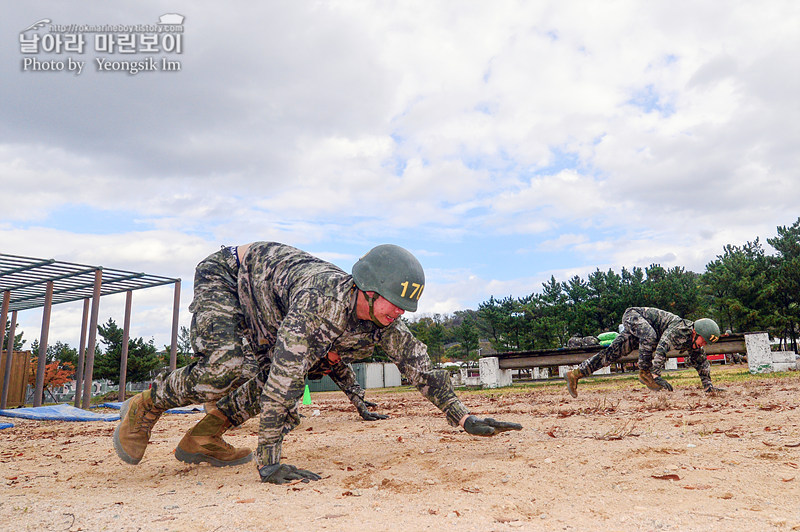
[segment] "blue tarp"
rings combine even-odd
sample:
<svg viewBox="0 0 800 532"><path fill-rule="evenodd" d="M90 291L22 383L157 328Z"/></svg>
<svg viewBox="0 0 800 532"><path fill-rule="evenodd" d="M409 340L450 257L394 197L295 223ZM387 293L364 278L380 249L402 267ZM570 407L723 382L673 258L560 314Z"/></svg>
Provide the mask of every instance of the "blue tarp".
<svg viewBox="0 0 800 532"><path fill-rule="evenodd" d="M102 414L80 409L65 403L65 404L10 409L0 410L0 416L38 420L84 421L118 421L120 417L119 413ZM166 413L189 414L203 411L203 405L195 405L166 410ZM122 402L102 403L100 406L120 410Z"/></svg>
<svg viewBox="0 0 800 532"><path fill-rule="evenodd" d="M191 406L179 407L175 408L166 410L166 413L179 413L184 414L191 413L204 412L204 407L201 405L189 405ZM106 402L98 406L108 408L115 409L121 409L123 402Z"/></svg>
<svg viewBox="0 0 800 532"><path fill-rule="evenodd" d="M0 410L0 416L39 420L85 421L117 421L120 417L118 413L102 414L91 412L77 408L68 404L60 404L58 405L53 405Z"/></svg>
<svg viewBox="0 0 800 532"><path fill-rule="evenodd" d="M14 426L13 423L0 423L0 430L13 427Z"/></svg>

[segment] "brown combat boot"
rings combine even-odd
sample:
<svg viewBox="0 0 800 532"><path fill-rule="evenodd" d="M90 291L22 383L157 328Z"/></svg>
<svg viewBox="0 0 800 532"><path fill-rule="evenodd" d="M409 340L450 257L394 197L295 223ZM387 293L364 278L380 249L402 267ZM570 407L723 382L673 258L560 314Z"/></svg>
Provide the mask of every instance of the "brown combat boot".
<svg viewBox="0 0 800 532"><path fill-rule="evenodd" d="M151 397L151 391L149 389L124 402L120 411L120 422L113 433L113 443L118 456L127 463L135 465L140 462L147 446L153 426L157 422L164 410L155 407Z"/></svg>
<svg viewBox="0 0 800 532"><path fill-rule="evenodd" d="M246 448L235 448L222 438L222 434L232 426L231 421L220 411L215 407L209 410L202 420L184 435L175 450L175 457L182 462L197 464L205 462L217 467L240 465L251 461L253 457L252 452ZM206 403L207 409L210 404Z"/></svg>
<svg viewBox="0 0 800 532"><path fill-rule="evenodd" d="M658 391L664 388L661 385L655 382L654 377L649 370L640 370L639 372L638 379L641 383L648 387L649 389Z"/></svg>
<svg viewBox="0 0 800 532"><path fill-rule="evenodd" d="M577 393L578 380L584 376L580 369L576 368L571 370L565 374L565 378L568 391L573 398L577 398L578 394Z"/></svg>

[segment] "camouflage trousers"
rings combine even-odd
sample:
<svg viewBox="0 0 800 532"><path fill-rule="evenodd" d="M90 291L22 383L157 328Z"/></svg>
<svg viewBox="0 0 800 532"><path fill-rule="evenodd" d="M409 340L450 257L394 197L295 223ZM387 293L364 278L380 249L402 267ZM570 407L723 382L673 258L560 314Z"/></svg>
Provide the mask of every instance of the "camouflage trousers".
<svg viewBox="0 0 800 532"><path fill-rule="evenodd" d="M217 400L239 386L259 372L258 362L249 342L243 313L239 302L237 286L238 259L235 254L235 248L224 248L200 262L196 268L194 280L194 297L189 309L193 314L190 329L190 339L196 359L188 365L171 372L162 372L155 378L151 392L155 406L161 408L171 408Z"/></svg>
<svg viewBox="0 0 800 532"><path fill-rule="evenodd" d="M271 364L270 351L259 355L260 369L256 375L235 390L218 401L217 406L232 422L236 427L249 419L258 415L262 412L261 402L263 389L269 376ZM351 371L352 383L339 377L332 379L358 409L367 407L364 402L365 392L355 379ZM307 371L306 377L311 380L318 380L331 372L332 366L328 358L324 357ZM288 417L284 425L284 433L288 432L296 426L300 420L296 404L293 409L288 412Z"/></svg>
<svg viewBox="0 0 800 532"><path fill-rule="evenodd" d="M251 378L242 383L233 391L218 401L217 406L231 421L236 426L240 425L249 419L260 414L261 410L261 394L268 378L271 364L269 358L262 358L262 368ZM299 424L299 416L296 405L294 410L289 415L289 422L296 421L291 428Z"/></svg>
<svg viewBox="0 0 800 532"><path fill-rule="evenodd" d="M654 352L658 340L649 338L640 344L640 337L647 337L641 330L651 327L638 312L631 310L625 313L622 320L623 330L612 342L608 347L581 363L578 368L585 377L600 369L608 366L637 349L641 352L643 346L646 352ZM711 385L710 372L710 365L707 359L701 351L690 351L687 356L687 364L692 366L696 369L704 387ZM666 362L666 357L662 354L651 356L640 354L638 364L640 370L650 371L657 376L661 374Z"/></svg>
<svg viewBox="0 0 800 532"><path fill-rule="evenodd" d="M621 333L604 349L595 354L581 363L578 368L584 376L590 375L601 368L609 366L621 358L635 350L639 347L639 339L626 331ZM644 364L641 358L639 364L640 369L650 369L652 361L648 364Z"/></svg>
<svg viewBox="0 0 800 532"><path fill-rule="evenodd" d="M686 360L688 365L694 366L699 376L704 389L712 385L711 377L710 376L711 368L707 358L702 352L698 352L690 352Z"/></svg>

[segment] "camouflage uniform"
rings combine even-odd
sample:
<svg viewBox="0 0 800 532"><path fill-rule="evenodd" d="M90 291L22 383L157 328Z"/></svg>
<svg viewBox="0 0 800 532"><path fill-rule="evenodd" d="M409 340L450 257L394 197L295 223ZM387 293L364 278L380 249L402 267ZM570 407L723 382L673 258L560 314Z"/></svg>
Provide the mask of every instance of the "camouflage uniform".
<svg viewBox="0 0 800 532"><path fill-rule="evenodd" d="M221 251L214 253L202 261L196 268L194 283L194 298L189 308L193 315L190 330L190 341L196 356L192 363L171 373L164 372L155 377L152 395L156 405L163 408L171 408L215 400L259 374L259 365L256 355L253 351L238 298L238 275L239 263L235 248L223 247ZM309 378L320 378L328 373L359 411L367 408L364 402L365 392L360 386L351 367L343 363L333 364L325 357L309 370ZM269 357L260 357L264 364L263 372L269 373Z"/></svg>
<svg viewBox="0 0 800 532"><path fill-rule="evenodd" d="M218 399L256 375L259 368L238 296L238 260L234 248L224 248L200 262L196 268L194 280L194 298L188 309L193 313L190 329L190 341L196 357L193 362L170 373L164 371L155 378L151 393L155 405L160 408L171 408L210 401Z"/></svg>
<svg viewBox="0 0 800 532"><path fill-rule="evenodd" d="M400 319L383 328L356 316L357 293L352 276L333 265L287 245L269 242L252 243L236 273L237 288L235 298L230 292L231 261L216 261L224 271L225 283L220 299L226 303L224 307L213 305L207 328L198 337L209 335L220 340L211 343L227 345L220 370L207 380L202 374L202 367L196 372L178 370L155 384L159 404L171 405L177 402L171 395L173 390L182 394L185 402L191 394L186 392L188 381L203 383L213 381L217 390L237 384L241 372L229 362L245 359L252 345L259 368L257 374L219 401L216 406L236 425L261 412L257 458L259 466L279 463L283 435L298 424L297 404L304 391L305 376L321 364L330 350L338 353L343 365L371 356L376 345L381 346L407 379L427 398L445 414L449 423L455 427L468 411L455 395L446 371L433 370L426 346L415 338ZM337 377L343 368L335 369Z"/></svg>
<svg viewBox="0 0 800 532"><path fill-rule="evenodd" d="M660 376L665 364L667 352L674 349L680 352L688 351L687 363L697 370L704 388L711 386L710 365L701 349L693 349L692 344L693 322L679 317L669 312L654 308L642 307L627 308L622 319L623 330L608 347L581 363L579 368L584 376L591 375L594 371L609 365L638 348L639 352L639 369L651 371L654 376Z"/></svg>

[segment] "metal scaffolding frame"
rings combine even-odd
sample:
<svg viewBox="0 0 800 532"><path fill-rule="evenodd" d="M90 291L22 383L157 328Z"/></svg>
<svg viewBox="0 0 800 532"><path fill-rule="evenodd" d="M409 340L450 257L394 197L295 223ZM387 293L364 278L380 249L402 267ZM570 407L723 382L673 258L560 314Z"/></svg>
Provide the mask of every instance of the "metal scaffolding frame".
<svg viewBox="0 0 800 532"><path fill-rule="evenodd" d="M75 407L89 408L91 394L99 303L102 296L126 292L126 299L120 374L120 401L124 398L126 379L132 291L175 283L173 303L172 335L170 353L170 368L175 369L176 365L179 304L181 279L164 277L143 273L37 258L0 254L0 292L3 296L0 314L0 351L3 344L8 313L12 315L10 333L7 344L7 352L12 354L18 311L43 307L42 328L39 343L39 353L46 353L48 341L51 308L53 304L83 300L83 318L76 376ZM34 406L40 406L42 401L46 356L38 356ZM10 354L3 369L3 392L0 398L0 409L6 407L11 368L11 358Z"/></svg>

